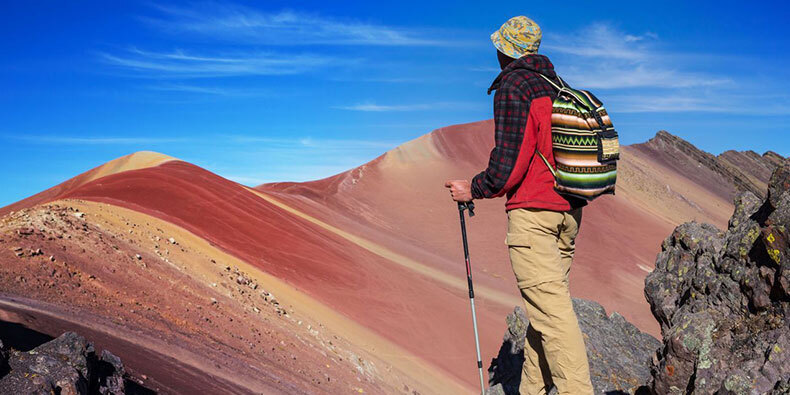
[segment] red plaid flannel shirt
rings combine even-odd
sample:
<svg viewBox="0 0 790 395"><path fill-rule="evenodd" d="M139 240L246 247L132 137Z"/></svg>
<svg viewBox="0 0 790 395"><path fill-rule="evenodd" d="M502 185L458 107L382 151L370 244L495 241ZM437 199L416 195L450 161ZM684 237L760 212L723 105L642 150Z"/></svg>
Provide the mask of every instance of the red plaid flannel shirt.
<svg viewBox="0 0 790 395"><path fill-rule="evenodd" d="M550 174L543 163L541 169L530 161L536 146L544 147L540 151L553 162L553 156L550 151L550 130L551 104L557 95L556 90L537 73L542 74L552 79L557 79L552 63L546 56L534 54L522 57L510 63L497 77L487 92L496 91L494 98L495 146L491 152L488 167L473 178L471 185L473 198L478 199L508 195L508 209L519 207L532 207L556 210L566 210L581 204L566 200L553 190L553 178L547 180L545 173ZM548 136L537 136L538 131L533 120L532 130L527 130L528 120L538 116L545 118L538 122L549 126ZM521 161L528 163L521 171L519 180L510 179L520 155L525 156ZM524 201L514 201L513 196L517 189L530 188L534 190L521 194ZM531 114L533 101L540 99L540 114ZM535 181L530 185L523 185L525 181ZM521 147L527 140L530 147Z"/></svg>

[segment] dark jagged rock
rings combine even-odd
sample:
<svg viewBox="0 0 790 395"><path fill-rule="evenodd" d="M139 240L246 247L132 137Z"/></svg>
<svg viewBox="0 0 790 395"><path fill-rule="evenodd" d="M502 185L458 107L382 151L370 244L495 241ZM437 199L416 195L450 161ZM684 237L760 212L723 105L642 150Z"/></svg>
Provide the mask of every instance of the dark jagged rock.
<svg viewBox="0 0 790 395"><path fill-rule="evenodd" d="M790 373L790 191L790 161L786 161L773 174L769 182L767 199L761 200L749 191L740 193L735 200L735 210L725 233L712 226L693 222L680 225L664 242L653 272L646 277L645 293L654 315L661 325L663 346L651 368L651 390L658 394L712 393L744 394L788 393Z"/></svg>
<svg viewBox="0 0 790 395"><path fill-rule="evenodd" d="M660 344L655 338L640 331L616 312L607 317L603 307L596 302L579 299L573 299L574 306L585 341L591 372L592 383L597 393L622 391L632 393L650 379L650 361ZM492 387L488 390L487 394L518 394L522 365L524 360L523 351L528 320L522 308L518 307L506 318L507 326L503 343L497 358L493 359L489 368L489 383Z"/></svg>
<svg viewBox="0 0 790 395"><path fill-rule="evenodd" d="M98 366L98 375L99 393L104 394L123 394L125 389L124 381L125 369L120 358L106 349L102 351Z"/></svg>
<svg viewBox="0 0 790 395"><path fill-rule="evenodd" d="M7 373L9 369L8 362L8 354L5 349L3 343L0 339L0 377L2 377Z"/></svg>
<svg viewBox="0 0 790 395"><path fill-rule="evenodd" d="M776 169L776 170L773 174L769 183L769 202L775 210L781 208L780 202L785 196L784 192L790 191L790 165L789 167L786 161L784 165Z"/></svg>
<svg viewBox="0 0 790 395"><path fill-rule="evenodd" d="M88 355L93 353L93 348L85 339L71 332L67 332L60 337L42 345L28 352L11 351L9 363L11 370L0 382L0 393L39 393L88 394Z"/></svg>
<svg viewBox="0 0 790 395"><path fill-rule="evenodd" d="M101 361L96 357L93 345L84 338L72 332L67 332L62 335L27 352L11 351L8 356L9 371L0 380L0 393L17 394L37 393L44 394L54 393L63 395L72 394L124 394L123 366L119 358L106 351L102 353Z"/></svg>
<svg viewBox="0 0 790 395"><path fill-rule="evenodd" d="M790 377L779 382L775 387L769 394L770 395L785 395L790 394Z"/></svg>

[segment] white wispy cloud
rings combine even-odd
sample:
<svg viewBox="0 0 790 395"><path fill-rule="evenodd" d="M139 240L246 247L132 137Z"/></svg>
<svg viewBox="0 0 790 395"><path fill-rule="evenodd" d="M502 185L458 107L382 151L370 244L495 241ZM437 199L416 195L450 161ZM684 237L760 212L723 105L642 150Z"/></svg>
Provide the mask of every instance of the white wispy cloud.
<svg viewBox="0 0 790 395"><path fill-rule="evenodd" d="M163 83L165 84L149 85L144 88L155 91L172 92L181 92L193 94L201 94L209 96L238 97L251 97L270 96L273 94L270 90L255 88L235 88L229 87L207 86L179 83Z"/></svg>
<svg viewBox="0 0 790 395"><path fill-rule="evenodd" d="M169 52L144 51L136 48L132 48L122 54L99 53L100 59L105 63L137 72L138 75L146 77L172 77L185 78L218 77L248 75L288 75L306 73L319 67L342 61L331 57L311 54L279 54L268 52L239 52L233 55L217 56L193 54L180 50Z"/></svg>
<svg viewBox="0 0 790 395"><path fill-rule="evenodd" d="M659 113L698 112L769 116L779 116L790 115L790 101L787 96L777 95L737 95L726 93L711 93L687 92L650 93L632 94L619 94L607 95L606 100L608 108L615 108L618 113ZM758 99L766 100L771 103L766 105Z"/></svg>
<svg viewBox="0 0 790 395"><path fill-rule="evenodd" d="M112 136L88 136L41 134L22 134L18 135L0 135L0 138L39 144L77 144L122 145L164 144L173 143L210 144L217 146L241 146L267 150L285 152L303 150L320 150L325 152L336 151L377 151L381 153L398 145L399 141L391 140L376 140L329 138L317 138L310 136L304 136L289 138L268 137L264 135L227 134L209 134L196 138L172 137L148 137Z"/></svg>
<svg viewBox="0 0 790 395"><path fill-rule="evenodd" d="M661 49L659 37L651 31L640 35L629 34L618 30L605 23L596 23L585 29L571 34L547 34L543 47L553 54L557 54L560 61L557 68L561 75L571 83L593 89L614 89L642 87L647 88L679 88L727 85L733 82L730 78L701 71L692 71L689 64L678 61L679 55Z"/></svg>
<svg viewBox="0 0 790 395"><path fill-rule="evenodd" d="M676 112L728 112L732 109L722 102L714 103L708 99L697 96L682 94L667 94L665 95L623 95L610 97L607 105L614 107L619 113L653 113Z"/></svg>
<svg viewBox="0 0 790 395"><path fill-rule="evenodd" d="M626 42L630 42L641 41L647 39L658 39L658 35L655 33L649 32L647 32L641 35L634 35L626 34L624 38Z"/></svg>
<svg viewBox="0 0 790 395"><path fill-rule="evenodd" d="M37 135L28 134L26 135L19 135L5 136L5 139L21 141L37 144L59 144L82 145L150 145L187 142L190 139L182 138L135 137L87 137L79 136Z"/></svg>
<svg viewBox="0 0 790 395"><path fill-rule="evenodd" d="M379 76L371 77L360 77L356 75L351 75L347 76L328 76L327 79L331 81L340 82L353 82L357 83L361 82L370 83L403 84L413 84L417 83L424 84L434 82L425 77L420 78L412 77L383 77Z"/></svg>
<svg viewBox="0 0 790 395"><path fill-rule="evenodd" d="M179 84L163 84L161 85L156 85L148 86L148 89L162 91L186 92L193 93L199 93L204 94L226 96L230 94L228 90L223 88L211 87L206 87L193 85Z"/></svg>
<svg viewBox="0 0 790 395"><path fill-rule="evenodd" d="M418 111L431 109L428 104L397 105L380 105L373 103L360 103L362 104L357 104L345 106L336 106L332 108L344 110L368 112L383 112L406 111Z"/></svg>
<svg viewBox="0 0 790 395"><path fill-rule="evenodd" d="M657 36L637 36L621 32L604 23L596 23L581 31L570 34L547 34L541 48L546 49L553 52L585 57L598 57L602 59L609 59L614 58L635 61L642 61L650 57L648 46L644 41L657 38Z"/></svg>
<svg viewBox="0 0 790 395"><path fill-rule="evenodd" d="M318 148L330 150L381 149L390 149L395 147L399 143L394 141L347 139L338 139L316 138L307 136L296 138L275 138L262 136L248 135L227 135L222 137L232 143L261 143L271 147L289 147L297 149L306 148Z"/></svg>
<svg viewBox="0 0 790 395"><path fill-rule="evenodd" d="M297 46L316 45L428 46L447 46L463 44L455 40L440 40L433 38L438 36L425 29L405 28L352 20L343 20L333 17L296 11L265 12L236 4L211 2L189 7L184 7L169 5L158 5L154 7L164 14L164 18L147 17L142 20L162 30L177 33L190 33L214 39L222 39L259 44Z"/></svg>
<svg viewBox="0 0 790 395"><path fill-rule="evenodd" d="M480 109L482 104L470 102L443 102L427 103L405 104L382 105L371 102L367 102L350 105L331 107L335 109L366 112L395 112L418 111L445 109Z"/></svg>
<svg viewBox="0 0 790 395"><path fill-rule="evenodd" d="M497 73L497 74L501 72L501 69L497 67L489 66L478 66L476 67L471 67L470 66L469 71L480 72L493 73Z"/></svg>
<svg viewBox="0 0 790 395"><path fill-rule="evenodd" d="M643 87L662 88L681 88L719 86L731 84L732 80L725 77L679 70L646 63L624 64L616 62L604 61L594 67L571 65L564 67L561 76L567 80L581 87L593 89L610 89Z"/></svg>

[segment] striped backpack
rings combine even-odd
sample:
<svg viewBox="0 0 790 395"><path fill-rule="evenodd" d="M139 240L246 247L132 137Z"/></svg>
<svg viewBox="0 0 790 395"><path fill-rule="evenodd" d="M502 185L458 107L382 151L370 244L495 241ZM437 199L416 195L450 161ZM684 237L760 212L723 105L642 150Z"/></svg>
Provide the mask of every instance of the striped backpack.
<svg viewBox="0 0 790 395"><path fill-rule="evenodd" d="M558 76L558 83L543 75L539 74L559 91L557 97L554 101L551 120L552 131L553 154L557 168L552 166L545 156L536 149L536 153L540 156L555 178L555 188L558 193L587 200L592 200L601 195L609 193L614 194L617 170L616 162L619 158L619 145L618 136L602 103L590 92L571 88Z"/></svg>

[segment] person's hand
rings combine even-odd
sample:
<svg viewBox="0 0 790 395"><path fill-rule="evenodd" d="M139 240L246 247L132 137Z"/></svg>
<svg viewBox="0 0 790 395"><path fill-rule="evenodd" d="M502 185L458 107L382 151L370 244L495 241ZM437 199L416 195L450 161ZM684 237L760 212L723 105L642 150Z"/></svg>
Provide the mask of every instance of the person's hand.
<svg viewBox="0 0 790 395"><path fill-rule="evenodd" d="M459 202L469 202L473 200L471 193L471 186L469 181L465 180L449 180L445 182L445 187L450 189L450 193L453 200Z"/></svg>

